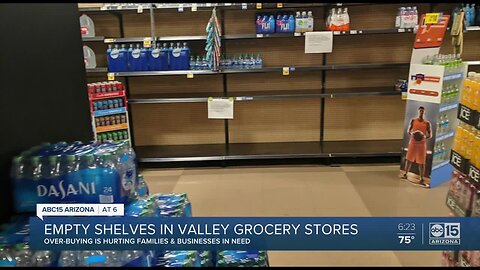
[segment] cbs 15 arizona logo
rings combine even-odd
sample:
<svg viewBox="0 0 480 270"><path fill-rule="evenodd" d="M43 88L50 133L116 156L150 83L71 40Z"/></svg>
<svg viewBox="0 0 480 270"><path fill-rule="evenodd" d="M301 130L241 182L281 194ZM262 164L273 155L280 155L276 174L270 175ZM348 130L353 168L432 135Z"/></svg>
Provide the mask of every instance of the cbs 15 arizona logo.
<svg viewBox="0 0 480 270"><path fill-rule="evenodd" d="M443 223L437 222L439 223L429 223L429 241L430 245L460 245L460 223Z"/></svg>

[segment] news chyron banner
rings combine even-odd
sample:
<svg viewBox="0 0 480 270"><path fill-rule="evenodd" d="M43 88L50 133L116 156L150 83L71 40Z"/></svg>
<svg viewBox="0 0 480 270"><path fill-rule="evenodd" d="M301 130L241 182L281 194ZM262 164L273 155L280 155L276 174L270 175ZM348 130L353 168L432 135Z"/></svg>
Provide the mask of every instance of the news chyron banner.
<svg viewBox="0 0 480 270"><path fill-rule="evenodd" d="M37 212L37 217L30 217L30 245L33 250L196 250L410 250L480 250L480 218L430 217L187 217L123 217L122 206L114 211L115 205L78 206L68 205L55 213L71 214L77 216L49 216L44 212ZM109 211L118 216L96 216ZM78 216L89 212L91 216Z"/></svg>

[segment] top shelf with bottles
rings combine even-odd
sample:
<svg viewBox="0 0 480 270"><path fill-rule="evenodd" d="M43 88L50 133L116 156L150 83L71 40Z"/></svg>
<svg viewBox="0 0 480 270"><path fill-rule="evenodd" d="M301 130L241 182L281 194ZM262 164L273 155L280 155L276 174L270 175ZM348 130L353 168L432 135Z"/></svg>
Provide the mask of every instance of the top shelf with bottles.
<svg viewBox="0 0 480 270"><path fill-rule="evenodd" d="M221 9L234 9L245 10L258 9L256 10L265 9L297 8L304 8L346 6L380 4L382 3L310 3L306 4L294 3L167 3L154 3L152 8L156 10L175 9L182 13L186 8L195 11L205 9L209 10L214 7ZM136 4L124 4L120 5L105 5L101 7L80 7L79 12L109 12L113 11L120 12L132 12L143 13L144 10L150 9L150 4L144 4L140 5Z"/></svg>

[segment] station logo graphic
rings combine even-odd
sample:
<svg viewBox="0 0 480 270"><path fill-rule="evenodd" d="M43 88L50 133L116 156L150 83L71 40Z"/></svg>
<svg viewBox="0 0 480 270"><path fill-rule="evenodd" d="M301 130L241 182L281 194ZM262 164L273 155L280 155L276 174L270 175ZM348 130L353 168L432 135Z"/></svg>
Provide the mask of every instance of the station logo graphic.
<svg viewBox="0 0 480 270"><path fill-rule="evenodd" d="M460 245L460 223L447 223L437 222L435 223L429 223L429 245Z"/></svg>

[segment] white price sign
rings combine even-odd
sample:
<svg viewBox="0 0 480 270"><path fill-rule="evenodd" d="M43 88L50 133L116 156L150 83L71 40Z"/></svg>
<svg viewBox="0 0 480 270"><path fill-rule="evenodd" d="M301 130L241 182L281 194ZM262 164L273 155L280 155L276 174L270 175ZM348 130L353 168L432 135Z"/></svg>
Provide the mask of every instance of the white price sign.
<svg viewBox="0 0 480 270"><path fill-rule="evenodd" d="M233 119L234 98L216 98L210 97L208 100L208 118L211 119Z"/></svg>

